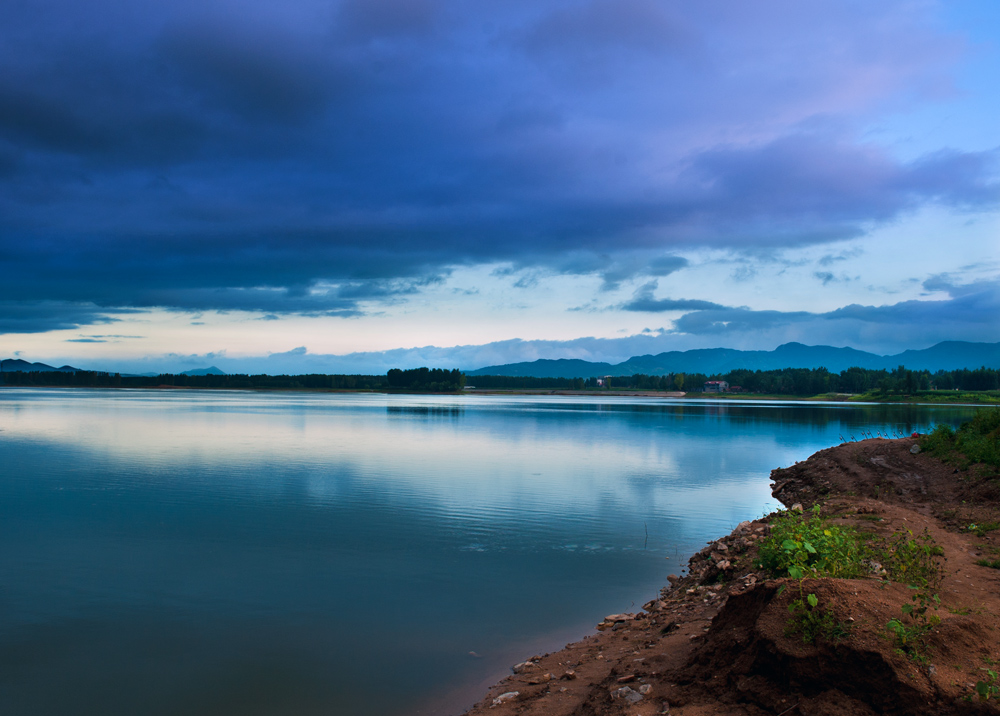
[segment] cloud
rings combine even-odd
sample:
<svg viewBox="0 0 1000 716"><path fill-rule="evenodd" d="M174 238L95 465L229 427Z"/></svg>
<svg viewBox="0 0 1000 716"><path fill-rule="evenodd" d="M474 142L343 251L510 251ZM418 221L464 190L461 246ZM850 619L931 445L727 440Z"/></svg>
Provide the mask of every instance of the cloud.
<svg viewBox="0 0 1000 716"><path fill-rule="evenodd" d="M856 258L864 253L862 247L853 247L853 248L842 251L837 254L827 254L820 258L817 263L823 267L829 267L836 263L847 261L850 259Z"/></svg>
<svg viewBox="0 0 1000 716"><path fill-rule="evenodd" d="M996 152L939 150L910 161L898 160L891 146L860 140L853 129L905 103L941 97L963 49L960 40L935 26L934 9L900 1L856 6L826 0L806 5L770 0L746 8L717 3L673 4L643 0L586 0L573 8L551 1L473 7L455 0L355 0L242 5L238 14L220 2L184 0L128 12L109 0L0 6L5 36L0 62L0 301L53 301L114 309L158 306L180 310L238 310L352 317L418 293L455 267L505 262L526 272L593 273L612 291L626 281L667 275L687 265L678 253L701 246L736 248L797 246L852 237L930 203L972 211L997 207ZM66 326L101 318L97 312L67 314Z"/></svg>
<svg viewBox="0 0 1000 716"><path fill-rule="evenodd" d="M180 87L188 88L206 107L216 108L251 122L298 125L321 114L336 95L337 81L328 75L332 68L298 50L302 47L295 37L264 27L241 27L230 17L216 23L190 24L166 29L156 46L164 61L176 68Z"/></svg>
<svg viewBox="0 0 1000 716"><path fill-rule="evenodd" d="M307 348L304 346L299 346L288 351L280 353L273 353L268 356L269 359L278 359L292 357L303 356L307 354Z"/></svg>
<svg viewBox="0 0 1000 716"><path fill-rule="evenodd" d="M69 339L65 339L65 342L76 343L100 343L117 342L123 339L141 339L145 336L114 334L108 334L104 335L100 335L80 336L76 338Z"/></svg>
<svg viewBox="0 0 1000 716"><path fill-rule="evenodd" d="M948 291L949 298L942 300L911 300L880 306L849 305L827 312L781 311L723 307L686 313L674 322L672 333L709 337L730 342L744 340L753 335L759 340L799 340L816 343L887 349L895 351L911 348L912 336L919 336L930 344L945 340L1000 342L1000 324L995 319L1000 313L1000 281L983 281L957 286L946 277L934 277L925 282L925 288Z"/></svg>
<svg viewBox="0 0 1000 716"><path fill-rule="evenodd" d="M645 312L686 311L701 311L717 309L725 309L725 307L710 301L686 299L656 299L653 295L658 286L658 282L654 280L639 287L635 292L631 300L623 304L619 308L626 311Z"/></svg>
<svg viewBox="0 0 1000 716"><path fill-rule="evenodd" d="M78 328L87 325L116 323L119 319L108 315L106 311L92 304L51 301L22 302L18 301L0 301L0 334L26 334Z"/></svg>
<svg viewBox="0 0 1000 716"><path fill-rule="evenodd" d="M310 353L305 346L265 356L229 357L224 350L204 354L152 356L137 360L83 361L68 356L50 360L86 368L139 373L154 371L177 372L213 364L228 373L382 373L391 368L435 367L468 369L541 359L575 358L597 362L619 363L633 356L719 346L722 337L729 346L750 350L769 350L793 340L813 345L849 346L882 354L895 354L911 348L925 348L945 340L964 340L974 342L1000 342L1000 327L994 317L1000 314L1000 281L960 285L948 283L955 296L935 301L906 301L884 306L851 305L825 313L767 311L723 307L689 312L668 329L648 329L639 334L620 338L585 337L567 341L514 339L483 344L440 347L434 345L338 355Z"/></svg>

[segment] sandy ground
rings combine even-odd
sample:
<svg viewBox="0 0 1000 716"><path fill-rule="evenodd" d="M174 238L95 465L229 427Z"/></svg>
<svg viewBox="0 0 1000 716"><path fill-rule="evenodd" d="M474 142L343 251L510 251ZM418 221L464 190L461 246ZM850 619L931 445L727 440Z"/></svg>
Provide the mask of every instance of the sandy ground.
<svg viewBox="0 0 1000 716"><path fill-rule="evenodd" d="M847 630L842 638L809 644L787 631L789 602L798 594L799 585L791 579L772 579L756 568L757 549L770 530L767 518L742 525L692 558L686 577L671 576L660 597L636 614L608 615L595 634L552 654L526 655L510 676L494 686L466 716L525 714L542 716L631 714L728 715L996 714L1000 712L1000 694L983 703L974 688L1000 660L1000 570L975 564L979 559L1000 560L1000 529L977 537L968 526L1000 521L1000 481L976 476L976 468L962 473L930 456L910 452L917 440L871 440L846 444L816 453L807 461L772 473L774 495L787 506L821 504L824 517L884 536L900 533L929 534L943 550L941 582L935 587L942 604L935 613L942 620L929 636L924 660L914 660L898 650L885 628L914 594L905 584L889 584L880 578L807 580L804 584Z"/></svg>

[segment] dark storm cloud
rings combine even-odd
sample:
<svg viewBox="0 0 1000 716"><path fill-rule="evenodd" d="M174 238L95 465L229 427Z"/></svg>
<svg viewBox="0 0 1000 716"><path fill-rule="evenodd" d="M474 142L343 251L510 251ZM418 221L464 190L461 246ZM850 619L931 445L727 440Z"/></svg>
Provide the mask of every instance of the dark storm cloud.
<svg viewBox="0 0 1000 716"><path fill-rule="evenodd" d="M998 203L995 154L943 151L903 163L879 145L858 142L844 127L896 98L938 92L959 49L954 39L931 30L931 15L889 4L764 2L747 9L727 3L670 4L649 0L476 4L445 0L352 0L286 3L43 1L0 4L0 300L15 302L3 326L33 331L103 320L104 310L148 306L353 316L437 282L453 267L494 261L531 271L598 275L607 291L635 278L665 276L686 264L671 252L694 246L733 248L793 246L860 235L868 226L929 203L975 209ZM40 300L95 307L48 319Z"/></svg>
<svg viewBox="0 0 1000 716"><path fill-rule="evenodd" d="M1000 325L996 318L1000 313L1000 281L985 281L956 286L948 277L936 277L924 282L925 289L947 291L950 295L944 300L912 300L881 306L853 304L825 313L772 311L733 307L721 307L687 313L675 321L673 332L697 335L731 335L784 328L796 324L808 325L808 332L817 343L820 337L839 331L830 327L834 323L877 327L881 330L894 330L943 339L947 337L947 330L952 330L955 336L961 334L964 340L1000 340Z"/></svg>
<svg viewBox="0 0 1000 716"><path fill-rule="evenodd" d="M164 60L175 67L181 84L192 90L197 99L206 106L262 123L299 124L322 113L336 88L336 80L327 66L294 55L295 37L275 36L265 28L258 28L254 33L234 34L231 22L216 26L179 28L165 33L159 45Z"/></svg>
<svg viewBox="0 0 1000 716"><path fill-rule="evenodd" d="M115 323L119 320L109 316L107 312L92 304L45 301L22 302L16 301L0 301L0 333L40 333L55 330L72 329L87 325Z"/></svg>

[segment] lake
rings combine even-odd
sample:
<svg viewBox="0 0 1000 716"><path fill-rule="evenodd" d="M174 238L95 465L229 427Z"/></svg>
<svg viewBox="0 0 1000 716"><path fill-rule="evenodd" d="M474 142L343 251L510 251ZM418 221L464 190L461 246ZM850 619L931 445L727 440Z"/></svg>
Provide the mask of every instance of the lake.
<svg viewBox="0 0 1000 716"><path fill-rule="evenodd" d="M0 398L0 699L3 714L235 714L451 715L470 705L515 662L585 636L605 614L639 609L707 541L778 506L769 493L769 472L868 430L906 434L942 423L958 425L977 410L969 407L703 401L638 398L267 393L1 389Z"/></svg>

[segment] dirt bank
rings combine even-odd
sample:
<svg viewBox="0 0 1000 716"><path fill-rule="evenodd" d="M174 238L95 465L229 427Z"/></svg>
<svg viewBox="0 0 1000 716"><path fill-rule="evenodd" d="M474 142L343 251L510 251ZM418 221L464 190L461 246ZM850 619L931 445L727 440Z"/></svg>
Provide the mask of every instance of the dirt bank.
<svg viewBox="0 0 1000 716"><path fill-rule="evenodd" d="M555 653L528 658L467 714L471 716L517 714L553 716L629 714L734 715L1000 714L1000 684L992 680L1000 654L1000 570L976 562L1000 560L1000 530L983 530L1000 521L1000 482L975 478L923 453L910 452L917 440L872 440L825 449L801 464L772 472L774 496L788 507L799 503L806 511L818 504L831 525L851 526L889 541L925 533L933 542L939 570L932 586L924 591L941 600L926 612L940 619L921 636L919 649L903 651L886 626L913 602L915 591L899 581L887 581L880 564L872 563L870 577L849 579L774 579L760 566L759 549L773 527L769 519L746 523L691 558L687 577L677 578L638 614L612 615L598 626L599 632ZM791 602L805 593L814 595L835 628L810 643L789 629ZM976 693L977 682L996 683L996 694L983 702Z"/></svg>

